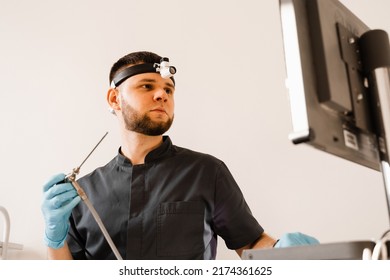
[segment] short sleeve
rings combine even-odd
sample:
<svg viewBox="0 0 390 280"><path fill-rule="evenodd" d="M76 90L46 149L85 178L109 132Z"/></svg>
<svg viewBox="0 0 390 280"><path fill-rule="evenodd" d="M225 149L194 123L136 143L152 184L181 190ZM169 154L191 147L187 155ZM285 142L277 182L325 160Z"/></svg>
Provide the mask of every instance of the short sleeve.
<svg viewBox="0 0 390 280"><path fill-rule="evenodd" d="M215 185L215 209L213 217L215 229L215 232L225 241L226 245L229 249L238 249L254 242L264 231L252 214L249 207L246 202L240 189L229 170L222 161L220 167L217 173Z"/></svg>

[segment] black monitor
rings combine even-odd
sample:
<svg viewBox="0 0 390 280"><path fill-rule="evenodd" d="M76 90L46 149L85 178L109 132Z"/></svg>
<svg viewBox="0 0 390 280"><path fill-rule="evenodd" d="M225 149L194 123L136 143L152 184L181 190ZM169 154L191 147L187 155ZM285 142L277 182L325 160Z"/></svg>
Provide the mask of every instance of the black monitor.
<svg viewBox="0 0 390 280"><path fill-rule="evenodd" d="M326 152L379 171L380 167L380 158L378 150L378 142L373 123L368 85L363 69L359 46L359 40L362 35L371 29L337 0L280 0L280 7L287 76L286 82L289 92L293 129L290 138L295 144L306 143Z"/></svg>

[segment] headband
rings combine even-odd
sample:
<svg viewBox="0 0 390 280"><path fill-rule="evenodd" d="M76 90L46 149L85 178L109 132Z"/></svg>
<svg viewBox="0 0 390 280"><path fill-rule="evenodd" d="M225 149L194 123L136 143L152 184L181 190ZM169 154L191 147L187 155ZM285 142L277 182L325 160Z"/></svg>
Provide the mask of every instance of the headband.
<svg viewBox="0 0 390 280"><path fill-rule="evenodd" d="M176 72L176 68L174 66L170 66L168 58L161 58L160 64L156 63L149 63L139 64L126 68L115 75L111 82L110 86L113 88L117 87L123 82L130 77L136 75L146 73L159 73L164 78L170 78L175 85L175 81L173 76Z"/></svg>

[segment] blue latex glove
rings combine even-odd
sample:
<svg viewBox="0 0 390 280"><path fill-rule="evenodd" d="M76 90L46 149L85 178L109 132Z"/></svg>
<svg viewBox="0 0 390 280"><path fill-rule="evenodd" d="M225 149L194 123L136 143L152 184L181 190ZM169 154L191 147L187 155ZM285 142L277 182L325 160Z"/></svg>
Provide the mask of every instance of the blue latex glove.
<svg viewBox="0 0 390 280"><path fill-rule="evenodd" d="M45 222L45 230L44 241L47 246L56 249L63 247L67 235L69 230L69 218L73 208L79 203L81 199L74 188L71 183L63 183L57 184L65 179L65 174L59 174L52 177L43 187L43 200L41 208Z"/></svg>
<svg viewBox="0 0 390 280"><path fill-rule="evenodd" d="M319 244L319 241L313 237L297 232L293 232L295 233L287 233L282 236L273 247L278 248L291 247L293 246L308 245Z"/></svg>

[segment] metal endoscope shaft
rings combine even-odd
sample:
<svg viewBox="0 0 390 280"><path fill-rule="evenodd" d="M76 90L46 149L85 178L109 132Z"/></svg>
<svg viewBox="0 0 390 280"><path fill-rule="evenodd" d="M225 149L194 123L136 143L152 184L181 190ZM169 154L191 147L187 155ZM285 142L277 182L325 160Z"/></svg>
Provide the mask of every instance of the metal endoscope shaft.
<svg viewBox="0 0 390 280"><path fill-rule="evenodd" d="M108 133L107 131L103 136L91 151L85 158L78 167L74 168L71 173L66 176L65 180L67 180L71 181L72 179L75 180L76 176L77 175L78 175L82 166L90 156L96 149L107 135Z"/></svg>
<svg viewBox="0 0 390 280"><path fill-rule="evenodd" d="M92 204L84 191L81 187L76 180L76 176L79 172L81 167L95 150L106 136L108 133L107 131L104 135L91 151L78 167L74 168L72 172L66 176L65 181L71 182L73 186L82 200L83 200L93 217L97 223L114 254L118 260L123 260L118 250L113 242L104 225L100 217Z"/></svg>
<svg viewBox="0 0 390 280"><path fill-rule="evenodd" d="M107 135L108 133L107 131L100 140L91 151L83 161L78 167L77 169L79 170L81 167L86 161L95 150L100 144Z"/></svg>

